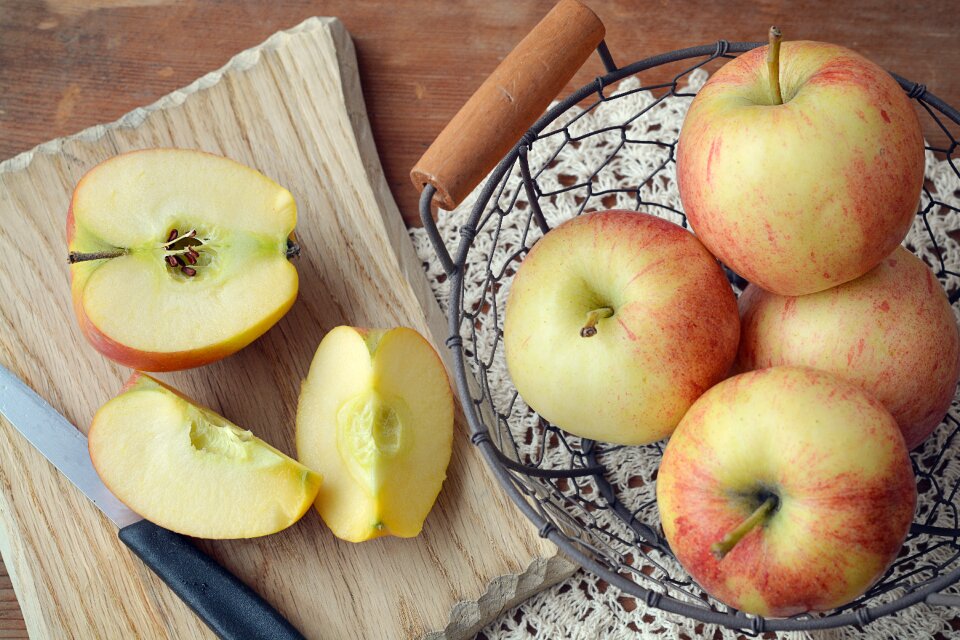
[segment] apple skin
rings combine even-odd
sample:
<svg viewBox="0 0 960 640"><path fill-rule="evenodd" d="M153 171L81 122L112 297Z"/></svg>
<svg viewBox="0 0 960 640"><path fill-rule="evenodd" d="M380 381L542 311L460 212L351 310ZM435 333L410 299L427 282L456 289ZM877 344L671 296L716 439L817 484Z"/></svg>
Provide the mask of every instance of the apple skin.
<svg viewBox="0 0 960 640"><path fill-rule="evenodd" d="M738 356L738 369L744 371L781 365L803 365L827 371L849 380L882 402L901 426L908 449L918 446L940 424L954 396L960 372L960 333L947 297L932 271L918 258L901 246L871 271L857 279L826 291L799 297L778 296L751 284L740 298L742 336Z"/></svg>
<svg viewBox="0 0 960 640"><path fill-rule="evenodd" d="M296 299L296 292L270 314L245 330L216 343L192 350L156 352L145 351L120 343L106 335L90 320L84 307L81 293L73 286L75 271L70 269L72 304L81 333L96 350L106 357L131 369L154 372L176 371L201 366L227 357L249 345L280 320L292 307ZM69 205L66 218L66 240L68 246L73 246L76 230L74 214L74 199L92 170L78 181ZM191 149L192 153L218 158L221 156ZM127 152L123 155L150 153L152 149Z"/></svg>
<svg viewBox="0 0 960 640"><path fill-rule="evenodd" d="M854 600L880 578L896 556L908 531L916 506L916 486L908 453L898 426L886 408L859 388L830 374L802 367L777 367L742 374L725 380L704 394L688 412L667 444L657 478L657 497L664 533L677 559L704 589L726 604L751 614L778 617L832 609ZM711 547L750 515L769 493L779 496L779 508L740 540L720 561L711 552Z"/></svg>
<svg viewBox="0 0 960 640"><path fill-rule="evenodd" d="M780 295L801 295L823 290L856 278L873 268L903 240L916 212L924 174L924 146L917 113L905 93L887 72L863 57L843 47L825 43L798 41L783 43L780 55L780 75L784 105L771 105L765 59L767 47L757 48L726 64L711 77L692 102L681 131L677 152L677 173L681 200L694 232L713 254L745 279Z"/></svg>
<svg viewBox="0 0 960 640"><path fill-rule="evenodd" d="M606 211L578 216L553 229L532 248L513 279L506 307L504 334L506 360L513 382L526 403L551 423L575 435L607 442L632 445L650 443L669 435L693 401L727 374L734 360L739 336L739 321L734 294L718 262L692 234L677 225L651 215L629 211ZM593 337L580 336L588 311L606 305L614 310L614 316L599 320Z"/></svg>

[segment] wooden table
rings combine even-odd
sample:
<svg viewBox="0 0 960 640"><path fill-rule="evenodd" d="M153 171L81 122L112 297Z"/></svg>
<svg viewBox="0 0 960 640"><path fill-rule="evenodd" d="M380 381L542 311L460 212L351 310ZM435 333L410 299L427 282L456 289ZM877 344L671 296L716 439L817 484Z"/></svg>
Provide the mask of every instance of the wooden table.
<svg viewBox="0 0 960 640"><path fill-rule="evenodd" d="M4 0L0 5L0 159L6 159L41 142L119 117L221 66L232 55L314 14L339 16L355 38L367 106L384 169L394 195L407 221L416 219L416 195L406 175L413 164L472 91L553 4L552 0L387 1L343 0L309 2L253 0L226 3L215 0ZM922 82L946 101L960 106L960 9L954 0L920 0L914 3L750 0L586 0L607 25L607 41L617 62L625 63L667 50L718 40L762 40L770 23L780 25L787 39L820 39L849 46L910 79ZM0 638L27 637L7 573L0 561ZM592 58L573 80L577 87L601 71L599 61Z"/></svg>

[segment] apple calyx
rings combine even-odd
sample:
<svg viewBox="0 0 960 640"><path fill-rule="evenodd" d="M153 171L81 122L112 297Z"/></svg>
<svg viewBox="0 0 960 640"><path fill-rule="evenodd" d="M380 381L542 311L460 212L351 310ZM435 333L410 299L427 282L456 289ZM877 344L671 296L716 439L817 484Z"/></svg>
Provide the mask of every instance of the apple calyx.
<svg viewBox="0 0 960 640"><path fill-rule="evenodd" d="M769 28L768 39L769 43L766 60L771 91L771 96L774 105L782 105L783 101L780 84L779 71L779 55L782 36L780 29L774 25Z"/></svg>
<svg viewBox="0 0 960 640"><path fill-rule="evenodd" d="M596 326L600 319L610 318L614 313L614 310L609 307L601 307L587 312L586 320L584 325L580 332L580 337L588 338L597 334L597 330Z"/></svg>
<svg viewBox="0 0 960 640"><path fill-rule="evenodd" d="M741 539L765 519L769 513L777 507L779 502L778 498L774 495L769 495L760 505L755 511L732 530L727 533L722 540L711 545L710 549L715 558L719 561L725 557Z"/></svg>

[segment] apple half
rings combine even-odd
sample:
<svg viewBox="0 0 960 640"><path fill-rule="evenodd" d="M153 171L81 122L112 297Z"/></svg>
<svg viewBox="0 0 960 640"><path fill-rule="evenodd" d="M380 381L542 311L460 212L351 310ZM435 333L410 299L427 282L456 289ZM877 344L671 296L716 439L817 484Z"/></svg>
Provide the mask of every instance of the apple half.
<svg viewBox="0 0 960 640"><path fill-rule="evenodd" d="M147 375L136 371L121 393L96 412L89 434L90 457L98 474L110 490L137 514L167 529L193 537L223 539L256 537L280 531L298 521L311 505L321 484L321 476L214 412L193 403L179 393Z"/></svg>
<svg viewBox="0 0 960 640"><path fill-rule="evenodd" d="M298 275L287 254L297 247L287 243L296 223L296 206L291 193L257 171L226 158L194 150L154 149L126 153L106 160L89 171L76 186L66 220L74 307L82 332L98 351L121 364L140 370L165 371L199 366L230 355L259 337L290 309L298 291Z"/></svg>
<svg viewBox="0 0 960 640"><path fill-rule="evenodd" d="M452 451L454 405L450 386L443 364L431 344L413 329L372 330L341 326L329 331L319 346L301 391L297 416L297 450L300 461L324 475L324 484L316 499L315 507L336 537L356 543L386 535L409 537L417 536L440 491Z"/></svg>

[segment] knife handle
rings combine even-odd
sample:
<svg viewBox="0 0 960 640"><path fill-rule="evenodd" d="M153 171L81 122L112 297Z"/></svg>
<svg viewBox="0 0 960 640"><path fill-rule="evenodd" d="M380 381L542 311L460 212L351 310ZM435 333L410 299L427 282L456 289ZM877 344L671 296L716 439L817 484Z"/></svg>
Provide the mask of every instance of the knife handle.
<svg viewBox="0 0 960 640"><path fill-rule="evenodd" d="M249 587L182 536L145 520L120 528L119 538L159 577L223 640L304 640L303 636L277 611Z"/></svg>

